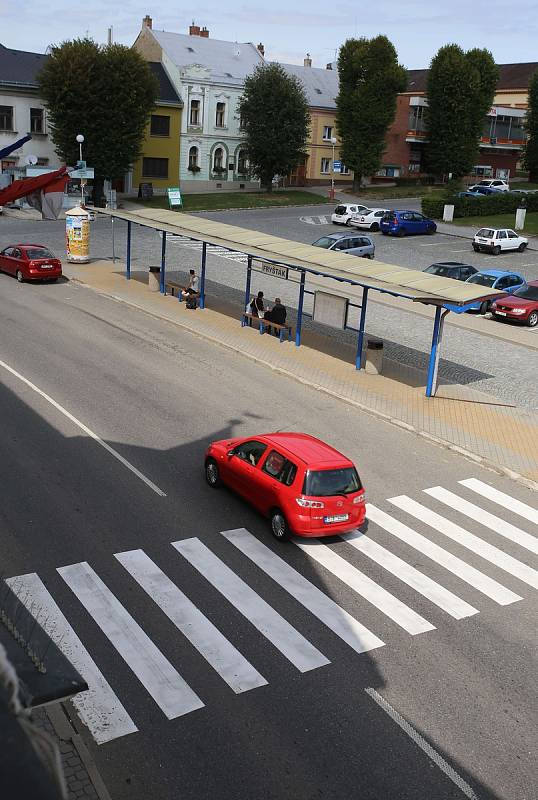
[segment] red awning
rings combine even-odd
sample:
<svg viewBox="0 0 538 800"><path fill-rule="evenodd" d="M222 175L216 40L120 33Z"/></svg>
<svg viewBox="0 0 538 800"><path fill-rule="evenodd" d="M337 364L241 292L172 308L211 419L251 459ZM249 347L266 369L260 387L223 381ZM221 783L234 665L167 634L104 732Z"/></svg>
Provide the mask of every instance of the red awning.
<svg viewBox="0 0 538 800"><path fill-rule="evenodd" d="M68 178L67 168L64 166L58 170L35 177L14 181L11 185L0 191L0 206L26 196L42 189L44 192L55 191L62 191Z"/></svg>

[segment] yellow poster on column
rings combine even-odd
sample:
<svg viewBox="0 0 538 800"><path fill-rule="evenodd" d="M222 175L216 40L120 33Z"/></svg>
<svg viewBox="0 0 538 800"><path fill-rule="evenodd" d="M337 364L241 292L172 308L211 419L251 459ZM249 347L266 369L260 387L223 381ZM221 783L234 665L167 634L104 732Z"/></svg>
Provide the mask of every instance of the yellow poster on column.
<svg viewBox="0 0 538 800"><path fill-rule="evenodd" d="M67 261L81 263L86 263L90 261L90 222L89 214L79 206L77 206L66 213L66 245Z"/></svg>

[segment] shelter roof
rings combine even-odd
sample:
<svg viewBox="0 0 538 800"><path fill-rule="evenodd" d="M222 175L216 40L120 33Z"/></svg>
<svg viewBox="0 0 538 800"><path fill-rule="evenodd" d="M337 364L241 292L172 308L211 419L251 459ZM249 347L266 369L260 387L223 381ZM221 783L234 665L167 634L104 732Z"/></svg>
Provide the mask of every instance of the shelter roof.
<svg viewBox="0 0 538 800"><path fill-rule="evenodd" d="M159 209L144 209L133 211L95 209L101 213L145 226L217 245L227 249L244 252L260 260L279 264L336 280L366 287L419 302L438 305L449 303L457 306L467 304L504 293L486 287L471 284L377 261L365 260L353 255L316 248L310 245L192 215Z"/></svg>

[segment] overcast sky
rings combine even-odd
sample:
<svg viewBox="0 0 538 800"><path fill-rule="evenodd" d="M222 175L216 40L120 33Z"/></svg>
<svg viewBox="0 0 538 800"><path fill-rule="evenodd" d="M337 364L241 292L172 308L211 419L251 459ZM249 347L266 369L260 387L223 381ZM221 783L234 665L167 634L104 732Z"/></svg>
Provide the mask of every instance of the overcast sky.
<svg viewBox="0 0 538 800"><path fill-rule="evenodd" d="M87 35L102 43L106 42L108 26L113 26L114 41L131 46L140 28L143 17L148 13L153 19L153 28L186 34L191 21L207 26L213 39L263 42L267 59L301 64L307 51L312 55L314 66L323 67L334 58L338 48L348 37L371 37L383 32L394 43L401 63L409 69L427 67L438 48L447 43L456 42L466 49L477 46L490 49L498 63L538 61L538 18L536 0L520 0L513 8L504 0L442 0L406 0L384 0L380 2L330 2L319 0L273 0L269 3L226 0L220 9L202 2L190 5L177 3L177 10L165 11L163 2L154 6L147 0L132 0L124 5L106 0L93 0L89 2L26 0L22 5L10 0L0 0L0 43L15 49L44 52L48 45Z"/></svg>

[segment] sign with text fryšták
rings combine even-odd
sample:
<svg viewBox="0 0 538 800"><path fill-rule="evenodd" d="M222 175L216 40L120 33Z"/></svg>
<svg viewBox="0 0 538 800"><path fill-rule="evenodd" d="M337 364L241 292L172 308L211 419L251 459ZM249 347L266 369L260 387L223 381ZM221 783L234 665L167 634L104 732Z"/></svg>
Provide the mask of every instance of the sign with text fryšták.
<svg viewBox="0 0 538 800"><path fill-rule="evenodd" d="M277 265L261 261L259 262L253 262L252 268L257 271L270 276L286 280L288 280L288 268L281 265Z"/></svg>

